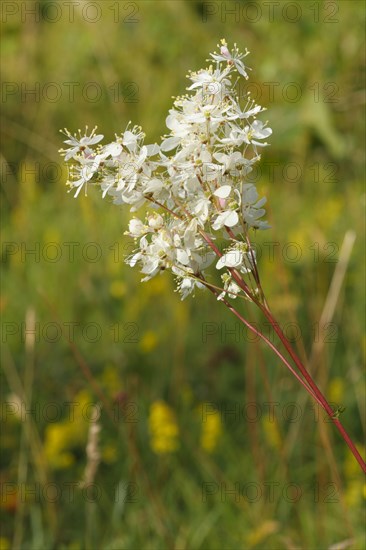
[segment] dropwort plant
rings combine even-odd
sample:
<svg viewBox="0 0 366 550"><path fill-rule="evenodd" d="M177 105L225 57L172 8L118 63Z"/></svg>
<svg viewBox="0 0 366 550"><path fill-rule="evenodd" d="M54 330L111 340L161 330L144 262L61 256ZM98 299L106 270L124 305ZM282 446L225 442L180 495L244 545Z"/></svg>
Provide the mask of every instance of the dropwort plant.
<svg viewBox="0 0 366 550"><path fill-rule="evenodd" d="M266 198L260 198L255 185L247 181L247 176L260 158L260 152L273 132L266 123L257 118L265 109L253 101L248 93L242 105L236 91L241 78L248 79L247 68L243 61L249 52L241 53L235 44L231 50L223 39L218 52L212 53L208 68L189 73L188 77L191 82L187 94L177 97L165 121L169 132L159 144L144 145L145 135L140 127L128 125L125 131L112 142L105 145L100 143L104 136L93 131L72 135L65 129L68 148L60 150L69 164L69 187L75 191L75 197L90 184L100 186L103 197L110 194L115 204L127 204L134 214L125 233L135 239L136 249L125 261L132 267L138 265L143 275L142 281L146 281L167 269L175 275L177 288L183 299L200 289L207 288L247 327L267 344L319 405L326 411L364 471L366 465L340 421L338 411L334 411L297 355L272 314L262 290L254 246L251 241L253 232L270 228L264 219ZM258 307L272 326L286 350L288 358L235 308L232 301L238 297L244 298ZM220 273L222 284L216 284L213 276L215 269ZM140 218L135 213L140 210L144 211Z"/></svg>

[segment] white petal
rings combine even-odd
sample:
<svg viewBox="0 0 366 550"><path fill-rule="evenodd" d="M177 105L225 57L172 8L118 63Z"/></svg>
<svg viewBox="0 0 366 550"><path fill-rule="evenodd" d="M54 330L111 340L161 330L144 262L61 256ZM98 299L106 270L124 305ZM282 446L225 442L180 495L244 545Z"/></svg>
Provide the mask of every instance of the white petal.
<svg viewBox="0 0 366 550"><path fill-rule="evenodd" d="M224 225L229 227L233 227L234 226L238 223L239 219L238 214L234 211L232 212L230 212L228 216L225 219Z"/></svg>
<svg viewBox="0 0 366 550"><path fill-rule="evenodd" d="M203 163L207 163L212 161L212 157L209 151L205 150L203 150L200 155L200 157Z"/></svg>
<svg viewBox="0 0 366 550"><path fill-rule="evenodd" d="M177 259L180 263L184 265L188 265L189 263L189 258L187 252L182 249L177 249Z"/></svg>
<svg viewBox="0 0 366 550"><path fill-rule="evenodd" d="M218 261L216 264L216 268L218 269L222 269L225 265L225 255L223 255Z"/></svg>
<svg viewBox="0 0 366 550"><path fill-rule="evenodd" d="M103 139L104 137L105 136L101 134L93 136L90 140L90 138L87 138L87 141L88 145L93 145L97 143ZM82 141L85 138L82 138L81 143Z"/></svg>
<svg viewBox="0 0 366 550"><path fill-rule="evenodd" d="M237 59L234 61L235 66L240 74L246 79L248 79L248 76L245 70L245 66L244 66L243 62Z"/></svg>
<svg viewBox="0 0 366 550"><path fill-rule="evenodd" d="M146 145L147 152L147 156L150 156L148 157L155 155L159 153L160 149L159 145L155 143L156 144L152 144Z"/></svg>
<svg viewBox="0 0 366 550"><path fill-rule="evenodd" d="M103 154L108 155L112 155L110 156L115 157L119 155L122 151L122 146L118 143L110 143L104 148L103 153Z"/></svg>
<svg viewBox="0 0 366 550"><path fill-rule="evenodd" d="M147 259L143 266L141 270L142 273L147 274L151 274L158 268L159 264L159 259L157 258L147 258Z"/></svg>
<svg viewBox="0 0 366 550"><path fill-rule="evenodd" d="M163 182L160 180L156 178L151 180L150 180L144 188L144 193L153 193L159 191L163 188Z"/></svg>
<svg viewBox="0 0 366 550"><path fill-rule="evenodd" d="M195 244L195 239L197 232L197 221L196 219L192 219L184 233L184 243L186 247L190 249L194 248Z"/></svg>
<svg viewBox="0 0 366 550"><path fill-rule="evenodd" d="M253 139L252 138L251 143L254 145L258 147L265 147L269 145L267 142L259 142Z"/></svg>
<svg viewBox="0 0 366 550"><path fill-rule="evenodd" d="M253 204L257 201L258 197L258 193L254 185L252 184L245 184L243 187L243 193L242 200L243 204Z"/></svg>
<svg viewBox="0 0 366 550"><path fill-rule="evenodd" d="M264 205L267 201L266 197L263 197L263 198L259 200L256 204L256 207L259 208Z"/></svg>
<svg viewBox="0 0 366 550"><path fill-rule="evenodd" d="M168 151L174 149L179 143L181 138L173 136L166 139L162 142L161 147L160 147L162 151Z"/></svg>
<svg viewBox="0 0 366 550"><path fill-rule="evenodd" d="M223 214L219 214L216 219L212 225L212 228L215 230L217 230L223 227L224 223L224 218L225 218Z"/></svg>
<svg viewBox="0 0 366 550"><path fill-rule="evenodd" d="M174 110L172 110L168 116L166 118L166 126L171 130L173 130L179 127L179 123L177 120L177 115L178 113Z"/></svg>
<svg viewBox="0 0 366 550"><path fill-rule="evenodd" d="M228 267L236 267L242 264L243 258L242 252L241 252L237 250L232 250L225 254L225 265Z"/></svg>
<svg viewBox="0 0 366 550"><path fill-rule="evenodd" d="M243 256L241 251L236 250L230 250L230 251L223 255L219 260L216 265L216 269L220 269L225 266L231 268L237 267L241 264L243 260Z"/></svg>
<svg viewBox="0 0 366 550"><path fill-rule="evenodd" d="M231 191L231 186L229 185L224 185L220 187L214 192L214 195L220 198L224 199L228 197Z"/></svg>
<svg viewBox="0 0 366 550"><path fill-rule="evenodd" d="M142 254L138 252L138 253L135 254L125 262L129 265L131 266L129 267L134 267L138 261L142 258Z"/></svg>
<svg viewBox="0 0 366 550"><path fill-rule="evenodd" d="M123 139L123 144L127 145L125 146L136 143L137 137L131 131L127 130L124 132Z"/></svg>
<svg viewBox="0 0 366 550"><path fill-rule="evenodd" d="M216 219L212 226L213 230L217 230L223 227L224 225L228 227L232 227L236 225L238 223L239 219L238 214L234 211L232 211L228 210L230 211L225 211L219 214Z"/></svg>

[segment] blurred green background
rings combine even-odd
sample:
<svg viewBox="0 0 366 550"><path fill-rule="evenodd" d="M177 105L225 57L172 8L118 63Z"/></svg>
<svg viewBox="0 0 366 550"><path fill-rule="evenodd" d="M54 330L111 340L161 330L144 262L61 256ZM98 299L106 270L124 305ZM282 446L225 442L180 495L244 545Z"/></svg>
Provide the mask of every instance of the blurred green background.
<svg viewBox="0 0 366 550"><path fill-rule="evenodd" d="M361 450L365 417L365 394L363 374L364 230L364 3L360 1L264 2L135 1L26 1L2 1L2 104L1 127L2 149L2 360L1 549L133 549L364 548L362 521L366 491L360 469L344 443L275 356L243 331L225 308L204 292L181 303L168 274L141 285L139 273L124 265L123 258L132 245L123 235L130 212L103 200L93 189L76 201L65 189L67 173L58 153L63 138L58 129L66 127L72 132L96 125L109 141L129 123L142 125L149 144L165 133L165 118L175 96L185 92L187 70L199 70L221 37L251 51L247 61L252 70L248 85L254 99L264 106L274 135L253 178L268 199L268 217L273 229L257 237L263 286L272 309L304 361L311 361L312 372L333 405L347 407L340 418ZM250 305L239 303L240 309L268 335L270 330ZM318 327L328 296L334 309L323 334ZM338 262L345 235L357 236L342 263ZM327 295L334 276L340 285Z"/></svg>

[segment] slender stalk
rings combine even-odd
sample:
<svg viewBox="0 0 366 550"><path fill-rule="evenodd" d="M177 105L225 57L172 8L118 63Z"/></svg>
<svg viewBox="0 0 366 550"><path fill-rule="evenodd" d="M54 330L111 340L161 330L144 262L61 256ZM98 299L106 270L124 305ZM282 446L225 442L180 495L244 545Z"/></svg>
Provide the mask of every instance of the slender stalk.
<svg viewBox="0 0 366 550"><path fill-rule="evenodd" d="M304 387L313 398L322 406L322 404L312 390L296 372L286 359L276 347L267 339L265 335L259 331L240 314L225 298L221 300L235 316L239 318L242 323L246 326L255 334L266 343L292 373ZM218 297L218 293L210 286L204 283L207 288L214 294Z"/></svg>
<svg viewBox="0 0 366 550"><path fill-rule="evenodd" d="M364 473L366 473L366 464L361 456L352 440L338 418L335 416L335 412L329 404L325 397L293 349L289 341L282 331L278 323L274 318L266 302L259 279L258 271L256 269L258 287L263 298L263 302L259 301L254 295L243 279L239 272L234 269L230 268L230 272L235 280L250 300L257 305L270 323L291 358L305 380L300 377L273 344L259 331L241 316L239 312L225 299L223 301L230 311L237 317L253 332L261 338L281 360L284 364L295 376L309 393L321 406L332 420L360 466ZM206 233L201 232L201 234L208 244L218 257L222 256L221 252ZM216 296L217 294L214 290L206 285Z"/></svg>
<svg viewBox="0 0 366 550"><path fill-rule="evenodd" d="M341 435L353 454L361 467L364 473L366 473L366 463L365 463L353 442L343 426L335 414L333 410L307 370L295 353L289 341L282 331L279 325L274 319L272 314L267 306L259 306L270 323L299 370L311 388L316 396L318 401L331 419L339 431Z"/></svg>

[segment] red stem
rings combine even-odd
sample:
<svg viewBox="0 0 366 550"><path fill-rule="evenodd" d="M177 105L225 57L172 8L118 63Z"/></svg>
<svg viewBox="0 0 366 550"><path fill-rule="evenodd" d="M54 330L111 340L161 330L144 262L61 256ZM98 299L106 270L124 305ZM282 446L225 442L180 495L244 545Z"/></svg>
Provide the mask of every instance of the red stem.
<svg viewBox="0 0 366 550"><path fill-rule="evenodd" d="M359 464L364 473L366 473L366 463L362 458L355 445L339 420L335 415L335 413L318 387L311 376L294 351L289 341L282 331L279 325L273 317L266 303L262 303L258 301L237 271L229 268L232 275L235 280L249 298L257 305L268 320L283 344L286 350L294 362L296 366L306 381L301 379L274 345L261 333L241 316L230 303L223 299L223 301L233 314L237 316L250 330L262 338L266 343L278 356L285 365L296 377L312 397L321 405L337 428L346 443ZM206 233L202 232L200 233L219 258L223 255ZM216 292L210 288L211 291Z"/></svg>
<svg viewBox="0 0 366 550"><path fill-rule="evenodd" d="M365 463L353 442L338 418L335 417L333 410L307 370L295 353L289 341L282 331L278 323L276 322L268 308L259 304L259 306L263 313L271 324L283 344L299 370L311 388L316 396L318 401L336 426L340 433L352 452L362 469L365 474L366 472L366 463Z"/></svg>
<svg viewBox="0 0 366 550"><path fill-rule="evenodd" d="M239 318L241 322L247 326L251 331L262 339L272 350L281 360L285 365L292 373L304 387L313 398L322 406L322 404L312 390L296 372L286 359L281 353L271 342L264 334L259 331L240 314L225 298L221 300L235 316ZM208 285L205 285L212 293L218 296L218 292Z"/></svg>

